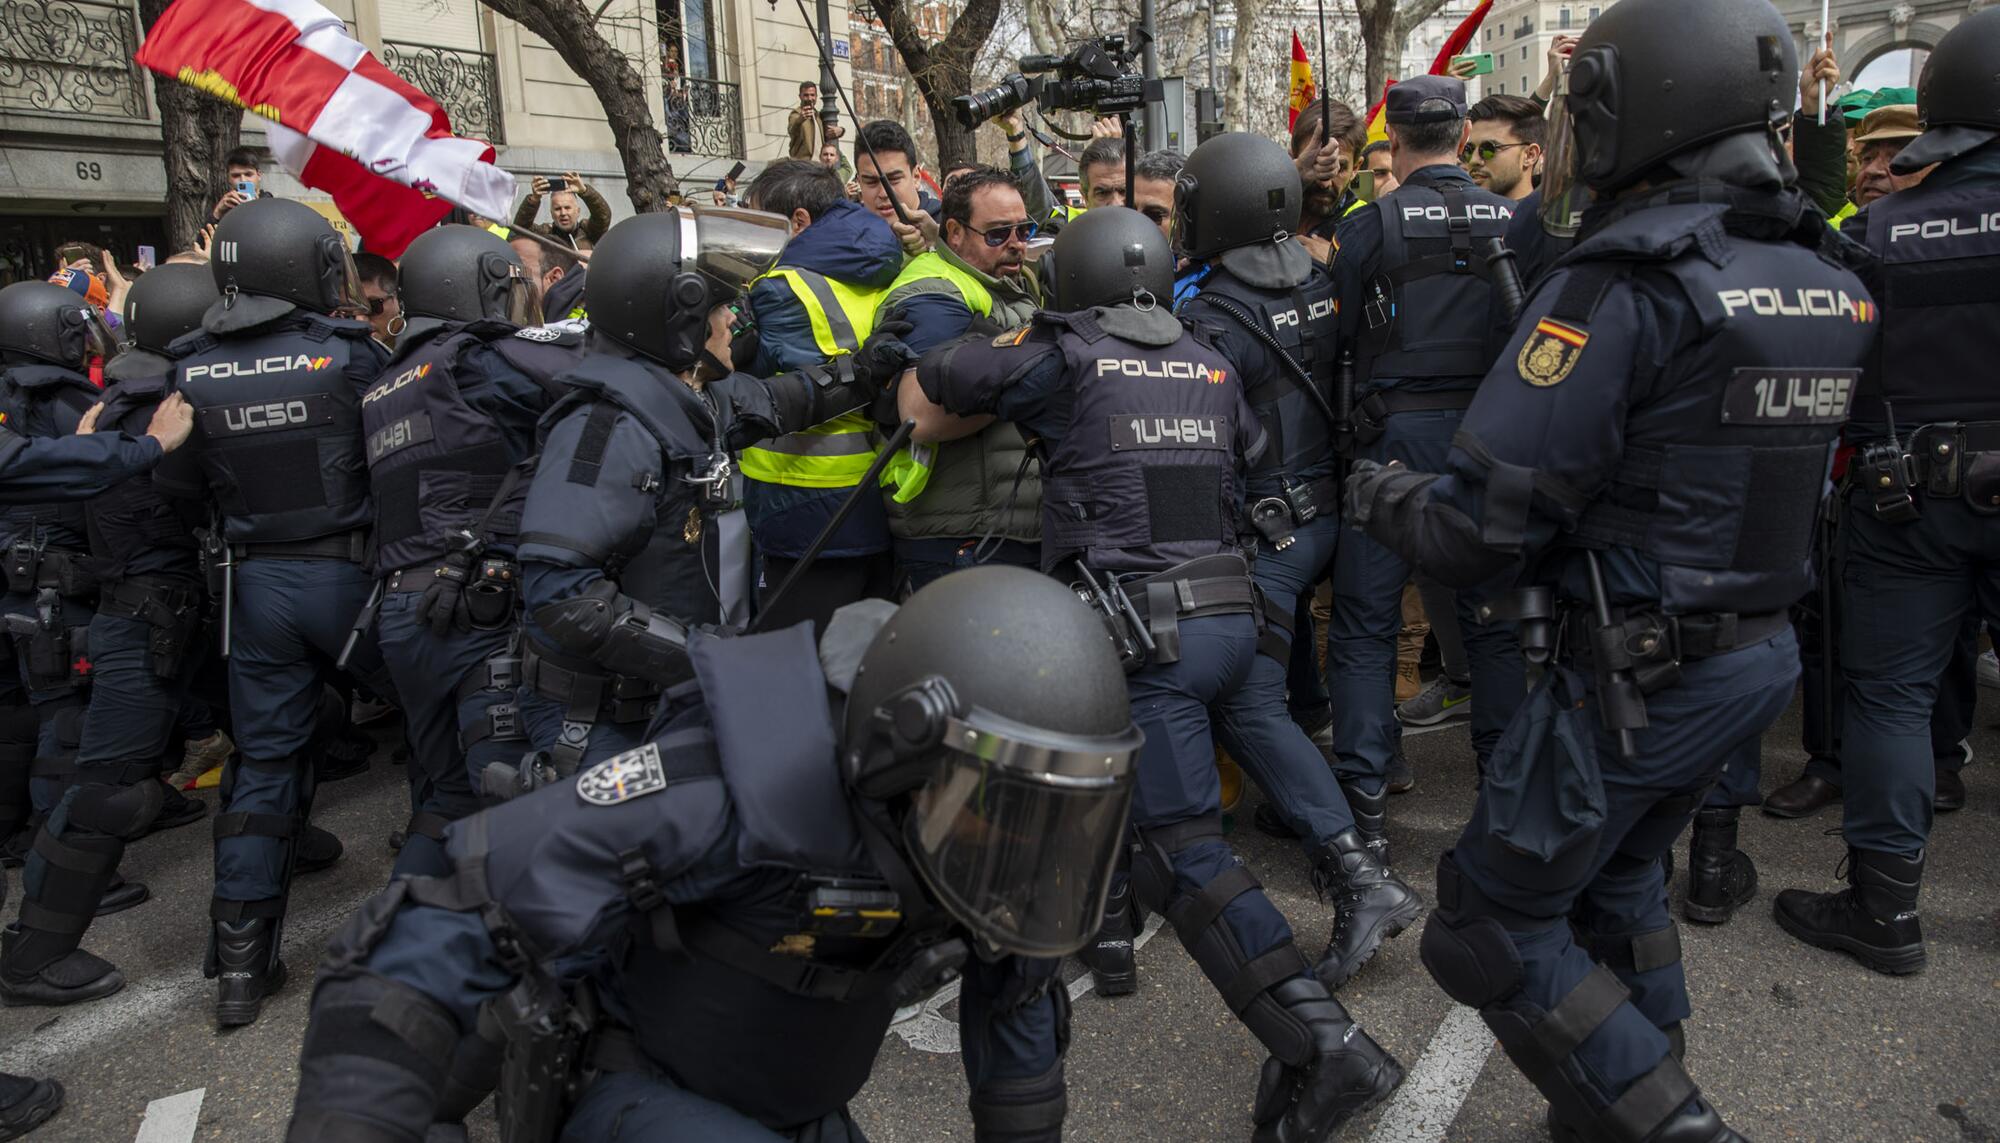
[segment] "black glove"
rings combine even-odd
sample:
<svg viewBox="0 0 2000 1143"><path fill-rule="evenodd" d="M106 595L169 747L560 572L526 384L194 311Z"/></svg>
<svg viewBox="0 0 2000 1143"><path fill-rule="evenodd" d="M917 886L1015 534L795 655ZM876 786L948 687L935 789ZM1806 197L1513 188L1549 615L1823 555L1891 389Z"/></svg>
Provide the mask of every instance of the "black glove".
<svg viewBox="0 0 2000 1143"><path fill-rule="evenodd" d="M1372 512L1374 498L1381 474L1389 470L1377 462L1366 459L1358 459L1353 462L1344 483L1343 506L1344 517L1349 524L1358 528L1366 524Z"/></svg>
<svg viewBox="0 0 2000 1143"><path fill-rule="evenodd" d="M473 555L459 551L447 554L435 569L436 577L426 589L419 606L419 619L428 625L433 634L442 637L454 630L463 633L471 631L471 617L463 596L464 589L469 580Z"/></svg>
<svg viewBox="0 0 2000 1143"><path fill-rule="evenodd" d="M857 381L868 390L871 398L885 389L905 371L915 365L921 355L900 339L914 328L910 321L893 319L877 325L866 342L852 357L852 364Z"/></svg>

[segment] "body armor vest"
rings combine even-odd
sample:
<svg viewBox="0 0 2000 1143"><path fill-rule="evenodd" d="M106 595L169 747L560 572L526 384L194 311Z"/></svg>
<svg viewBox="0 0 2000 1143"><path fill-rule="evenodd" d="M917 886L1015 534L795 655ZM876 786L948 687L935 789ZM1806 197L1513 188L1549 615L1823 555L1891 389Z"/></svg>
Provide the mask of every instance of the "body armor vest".
<svg viewBox="0 0 2000 1143"><path fill-rule="evenodd" d="M1318 401L1305 390L1297 373L1266 343L1241 324L1237 315L1245 316L1270 335L1330 402L1335 376L1334 287L1330 277L1316 267L1308 279L1288 291L1254 288L1218 264L1183 310L1186 317L1204 322L1240 369L1248 400L1267 436L1267 451L1246 478L1252 496L1282 494L1282 480L1306 483L1332 475L1337 463L1332 426Z"/></svg>
<svg viewBox="0 0 2000 1143"><path fill-rule="evenodd" d="M724 436L711 404L667 371L632 358L592 353L565 377L571 392L544 417L549 426L570 415L588 415L596 424L587 423L576 459L594 470L597 462L587 456L594 440L599 461L618 412L627 413L655 439L661 450L654 524L647 536L586 536L560 542L568 545L580 542L610 553L604 569L624 594L689 624L717 622L721 604L709 583L722 581L715 566L722 552L714 516L729 505L728 458L716 442ZM574 466L563 488L572 495L589 498L596 481L578 482ZM524 532L556 531L532 520L524 523ZM718 475L724 480L720 486L695 479ZM593 519L595 514L580 509L574 519ZM549 522L575 526L572 520Z"/></svg>
<svg viewBox="0 0 2000 1143"><path fill-rule="evenodd" d="M1702 334L1673 358L1645 396L1636 395L1624 427L1625 454L1611 481L1584 512L1575 535L1585 546L1630 548L1658 564L1661 603L1666 614L1761 613L1788 607L1812 588L1812 537L1832 458L1856 388L1864 354L1874 337L1868 295L1857 277L1800 245L1726 236L1726 267L1696 248L1656 263L1576 261L1551 318L1586 328L1603 286L1629 274L1661 275L1671 280L1663 294L1694 306ZM1764 289L1799 304L1765 308L1752 300ZM1645 210L1615 225L1648 226Z"/></svg>
<svg viewBox="0 0 2000 1143"><path fill-rule="evenodd" d="M203 525L200 503L163 495L146 474L119 483L86 504L90 552L110 579L129 573L164 574L192 581L199 578L195 529ZM170 393L174 360L136 347L113 359L104 369L107 382L97 428L101 432L123 432L136 437L144 434L159 403Z"/></svg>
<svg viewBox="0 0 2000 1143"><path fill-rule="evenodd" d="M1881 399L1889 397L1900 433L1925 422L2000 419L2000 391L1992 382L1996 304L2000 304L2000 187L1990 183L1936 188L1924 184L1878 200L1867 208L1867 245L1880 260L1882 334L1856 402L1855 419L1874 426L1887 422Z"/></svg>
<svg viewBox="0 0 2000 1143"><path fill-rule="evenodd" d="M1487 370L1491 296L1490 275L1481 250L1487 239L1504 238L1513 214L1513 202L1469 183L1441 180L1407 183L1379 200L1383 243L1374 277L1364 285L1356 368L1364 388L1373 389L1406 381L1449 380L1457 384L1421 386L1425 388L1476 388Z"/></svg>
<svg viewBox="0 0 2000 1143"><path fill-rule="evenodd" d="M84 375L61 366L34 364L9 367L0 378L0 421L27 438L57 438L74 432L83 413L98 400L99 391ZM45 543L48 547L81 552L87 548L85 508L81 502L53 504L10 505L0 509L0 541Z"/></svg>
<svg viewBox="0 0 2000 1143"><path fill-rule="evenodd" d="M179 343L178 388L195 410L194 446L225 518L225 534L232 543L268 543L313 539L366 528L372 517L360 406L363 391L376 381L381 365L364 323L299 312L240 336L222 337L203 331Z"/></svg>
<svg viewBox="0 0 2000 1143"><path fill-rule="evenodd" d="M376 567L383 573L435 560L463 545L459 534L486 527L482 540L500 536L510 541L518 526L519 509L489 514L513 461L503 435L488 416L472 408L464 399L460 384L477 378L461 377L466 352L487 339L462 327L443 331L397 353L379 381L364 393L360 407L375 517Z"/></svg>
<svg viewBox="0 0 2000 1143"><path fill-rule="evenodd" d="M1236 550L1244 491L1241 476L1245 441L1258 435L1238 371L1199 332L1189 327L1173 345L1154 349L1109 336L1088 312L1037 315L1037 336L1055 332L1074 397L1071 422L1045 467L1043 503L1043 567L1047 571L1069 556L1080 556L1091 568L1108 571L1162 571L1192 559Z"/></svg>

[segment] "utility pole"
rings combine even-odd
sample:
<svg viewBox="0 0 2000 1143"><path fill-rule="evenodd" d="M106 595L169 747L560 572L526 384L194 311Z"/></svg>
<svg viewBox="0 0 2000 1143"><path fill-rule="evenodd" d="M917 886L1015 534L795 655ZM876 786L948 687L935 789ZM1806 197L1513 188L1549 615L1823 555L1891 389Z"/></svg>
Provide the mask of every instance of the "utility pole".
<svg viewBox="0 0 2000 1143"><path fill-rule="evenodd" d="M829 0L816 0L816 14L817 31L822 41L820 54L821 72L819 87L822 94L819 105L822 122L828 127L837 126L839 117L837 101L826 96L837 88L837 78L833 69L834 51L830 23ZM816 154L813 161L819 161Z"/></svg>
<svg viewBox="0 0 2000 1143"><path fill-rule="evenodd" d="M1155 0L1140 0L1140 24L1145 41L1142 48L1142 73L1146 80L1160 79L1155 41L1157 34ZM1166 131L1164 107L1154 101L1144 106L1143 119L1144 147L1149 151L1165 145Z"/></svg>

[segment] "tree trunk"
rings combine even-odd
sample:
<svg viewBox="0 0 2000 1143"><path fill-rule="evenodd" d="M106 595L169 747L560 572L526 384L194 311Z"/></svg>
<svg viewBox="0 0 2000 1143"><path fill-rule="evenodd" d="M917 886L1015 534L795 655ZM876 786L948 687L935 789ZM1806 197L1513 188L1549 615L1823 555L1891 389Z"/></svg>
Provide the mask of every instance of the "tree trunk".
<svg viewBox="0 0 2000 1143"><path fill-rule="evenodd" d="M1256 130L1257 119L1252 113L1249 102L1252 47L1259 32L1258 24L1263 8L1263 0L1231 0L1235 15L1234 36L1231 46L1226 101L1223 118L1226 127L1232 125L1239 130Z"/></svg>
<svg viewBox="0 0 2000 1143"><path fill-rule="evenodd" d="M627 194L637 214L666 210L668 195L678 187L664 139L655 125L644 79L630 58L599 31L589 8L575 0L482 0L488 7L545 40L574 72L592 87L603 109L627 177Z"/></svg>
<svg viewBox="0 0 2000 1143"><path fill-rule="evenodd" d="M215 203L228 189L224 158L240 144L241 109L158 73L151 73L155 98L161 114L166 193L167 250L162 255L193 248L199 229L208 222ZM166 8L169 0L140 0L139 11L143 26L149 31Z"/></svg>
<svg viewBox="0 0 2000 1143"><path fill-rule="evenodd" d="M938 142L938 170L945 170L960 163L978 163L975 131L961 126L950 108L951 99L970 92L975 63L997 20L1001 0L968 0L941 41L927 45L915 21L912 6L899 0L870 0L870 5L884 25L930 113Z"/></svg>
<svg viewBox="0 0 2000 1143"><path fill-rule="evenodd" d="M1362 0L1355 0L1365 52L1365 100L1370 104L1380 98L1385 84L1392 78L1400 78L1401 57L1410 33L1443 6L1444 0Z"/></svg>

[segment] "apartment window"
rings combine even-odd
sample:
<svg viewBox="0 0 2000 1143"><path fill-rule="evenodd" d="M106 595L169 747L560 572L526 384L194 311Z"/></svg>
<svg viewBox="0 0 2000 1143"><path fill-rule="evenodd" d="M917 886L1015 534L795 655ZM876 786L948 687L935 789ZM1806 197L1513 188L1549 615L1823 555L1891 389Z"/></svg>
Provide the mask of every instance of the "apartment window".
<svg viewBox="0 0 2000 1143"><path fill-rule="evenodd" d="M1571 9L1566 6L1559 8L1558 17L1558 28L1561 30L1567 30L1571 28Z"/></svg>
<svg viewBox="0 0 2000 1143"><path fill-rule="evenodd" d="M1593 21L1598 18L1601 12L1601 6L1591 6L1588 10L1587 16L1588 20Z"/></svg>
<svg viewBox="0 0 2000 1143"><path fill-rule="evenodd" d="M1523 45L1520 50L1520 59L1525 62L1528 59L1529 51L1529 46Z"/></svg>
<svg viewBox="0 0 2000 1143"><path fill-rule="evenodd" d="M1522 76L1519 81L1519 93L1525 95L1528 91L1528 77Z"/></svg>

